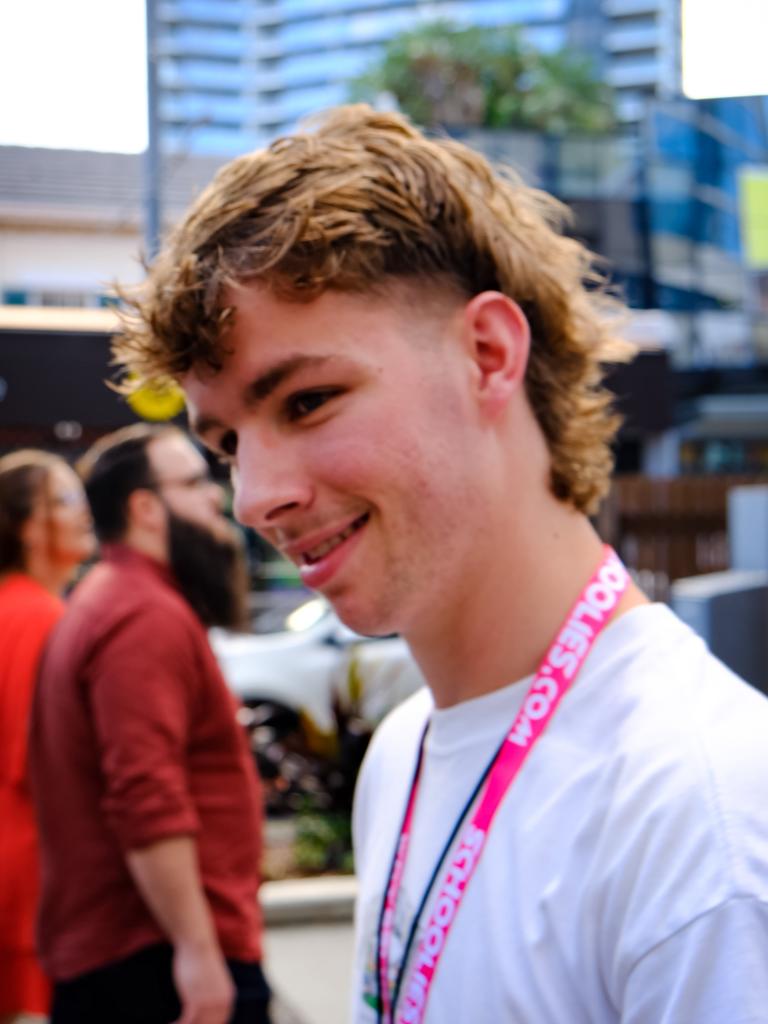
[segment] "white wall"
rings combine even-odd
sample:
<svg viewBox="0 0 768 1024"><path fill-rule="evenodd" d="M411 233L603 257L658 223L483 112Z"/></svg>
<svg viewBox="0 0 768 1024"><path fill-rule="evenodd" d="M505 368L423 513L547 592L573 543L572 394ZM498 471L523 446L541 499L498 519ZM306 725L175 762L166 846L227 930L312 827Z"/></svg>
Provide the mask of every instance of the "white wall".
<svg viewBox="0 0 768 1024"><path fill-rule="evenodd" d="M0 288L17 288L91 292L95 294L110 291L110 281L116 280L128 284L138 282L143 276L139 261L139 252L143 241L138 234L78 231L73 229L51 230L6 226L0 228Z"/></svg>

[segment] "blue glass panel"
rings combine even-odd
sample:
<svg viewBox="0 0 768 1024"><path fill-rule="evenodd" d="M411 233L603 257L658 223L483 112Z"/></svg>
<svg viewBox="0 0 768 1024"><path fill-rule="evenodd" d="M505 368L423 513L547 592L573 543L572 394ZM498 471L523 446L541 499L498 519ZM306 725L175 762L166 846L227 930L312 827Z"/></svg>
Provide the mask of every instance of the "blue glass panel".
<svg viewBox="0 0 768 1024"><path fill-rule="evenodd" d="M183 26L171 32L163 34L172 52L188 55L235 57L240 57L245 54L247 47L247 41L240 31L227 31L198 28Z"/></svg>
<svg viewBox="0 0 768 1024"><path fill-rule="evenodd" d="M412 13L406 10L395 8L390 10L305 20L307 21L288 22L277 28L276 35L286 47L337 45L343 41L383 40L400 31L412 27L413 19Z"/></svg>
<svg viewBox="0 0 768 1024"><path fill-rule="evenodd" d="M183 94L178 96L163 95L160 102L160 114L163 119L185 121L223 120L241 122L247 117L251 105L249 101L240 97Z"/></svg>
<svg viewBox="0 0 768 1024"><path fill-rule="evenodd" d="M275 116L283 121L302 117L310 113L343 103L346 99L346 85L341 83L306 89L300 89L284 94L276 105Z"/></svg>
<svg viewBox="0 0 768 1024"><path fill-rule="evenodd" d="M331 49L319 52L292 56L279 63L279 79L287 85L328 79L351 78L367 70L380 50L376 48L352 48L344 50Z"/></svg>
<svg viewBox="0 0 768 1024"><path fill-rule="evenodd" d="M479 20L487 9L493 9L499 18L511 22L519 22L523 20L548 20L566 16L570 0L466 0L462 3L457 0L454 4L441 4L440 15L455 20ZM288 16L324 12L332 13L343 10L370 8L370 0L305 0L283 0L276 8L281 16ZM424 7L414 2L409 7L412 18L418 8L423 15Z"/></svg>
<svg viewBox="0 0 768 1024"><path fill-rule="evenodd" d="M233 155L255 148L256 143L252 133L230 126L209 125L198 128L192 134L183 126L169 127L164 133L164 144L168 152L176 150L193 153Z"/></svg>
<svg viewBox="0 0 768 1024"><path fill-rule="evenodd" d="M766 145L766 123L760 110L760 101L752 98L724 98L705 101L704 108L707 112L729 128L747 144Z"/></svg>
<svg viewBox="0 0 768 1024"><path fill-rule="evenodd" d="M701 292L681 288L657 282L656 293L659 307L673 312L700 311L710 309L714 310L722 308L722 304L713 296Z"/></svg>
<svg viewBox="0 0 768 1024"><path fill-rule="evenodd" d="M692 160L695 154L695 131L692 125L687 122L663 112L659 112L654 119L654 125L657 149L662 155L672 159L688 162Z"/></svg>
<svg viewBox="0 0 768 1024"><path fill-rule="evenodd" d="M455 20L465 23L482 25L493 24L520 24L526 22L537 22L546 21L562 17L565 13L563 0L473 0L475 2L456 4Z"/></svg>
<svg viewBox="0 0 768 1024"><path fill-rule="evenodd" d="M687 236L691 230L693 218L693 212L691 200L686 197L679 199L654 199L650 205L651 231L678 235Z"/></svg>
<svg viewBox="0 0 768 1024"><path fill-rule="evenodd" d="M187 18L210 22L225 21L240 23L247 17L250 4L233 0L175 0L171 4L166 0L166 4L178 18Z"/></svg>
<svg viewBox="0 0 768 1024"><path fill-rule="evenodd" d="M239 62L229 62L182 59L159 67L161 85L195 89L196 86L201 88L214 87L240 89L245 88L251 76L248 69Z"/></svg>

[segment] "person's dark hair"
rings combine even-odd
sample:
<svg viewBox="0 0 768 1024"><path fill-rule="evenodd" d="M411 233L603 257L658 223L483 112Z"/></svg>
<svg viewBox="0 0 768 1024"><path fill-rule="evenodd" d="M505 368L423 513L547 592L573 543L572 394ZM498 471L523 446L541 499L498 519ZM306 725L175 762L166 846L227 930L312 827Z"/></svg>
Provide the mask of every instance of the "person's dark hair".
<svg viewBox="0 0 768 1024"><path fill-rule="evenodd" d="M38 497L42 494L53 467L66 464L62 459L50 453L32 449L24 449L9 454L0 458L0 572L25 569L25 553L21 535L24 524L32 514Z"/></svg>
<svg viewBox="0 0 768 1024"><path fill-rule="evenodd" d="M142 488L152 488L155 484L147 450L149 444L157 438L178 431L174 426L138 423L111 433L97 441L80 461L77 467L84 484L93 517L96 535L101 542L115 542L122 539L127 529L127 502L133 492Z"/></svg>

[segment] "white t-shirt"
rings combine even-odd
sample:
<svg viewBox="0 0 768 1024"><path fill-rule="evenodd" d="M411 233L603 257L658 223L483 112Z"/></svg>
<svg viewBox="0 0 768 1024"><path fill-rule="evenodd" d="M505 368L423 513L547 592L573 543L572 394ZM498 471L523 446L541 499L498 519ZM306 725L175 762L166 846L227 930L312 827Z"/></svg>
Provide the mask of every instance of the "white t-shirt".
<svg viewBox="0 0 768 1024"><path fill-rule="evenodd" d="M606 629L504 799L444 947L427 1004L425 1024L768 1024L768 701L716 660L698 637L661 604L632 609ZM428 690L422 690L387 717L373 739L358 784L354 821L359 892L353 1006L353 1024L376 1022L376 934L383 893L425 722L430 722L407 862L396 911L392 955L395 962L435 862L476 781L511 723L530 683L529 679L447 709L435 710Z"/></svg>

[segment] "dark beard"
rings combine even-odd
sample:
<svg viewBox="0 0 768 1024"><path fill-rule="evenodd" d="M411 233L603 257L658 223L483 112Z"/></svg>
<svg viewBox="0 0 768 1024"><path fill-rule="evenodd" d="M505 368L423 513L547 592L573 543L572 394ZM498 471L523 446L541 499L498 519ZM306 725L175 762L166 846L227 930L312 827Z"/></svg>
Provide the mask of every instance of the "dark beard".
<svg viewBox="0 0 768 1024"><path fill-rule="evenodd" d="M247 602L247 576L244 553L237 534L233 527L231 539L221 540L209 530L169 512L169 556L170 566L181 592L206 627L217 626L239 630L248 629Z"/></svg>

